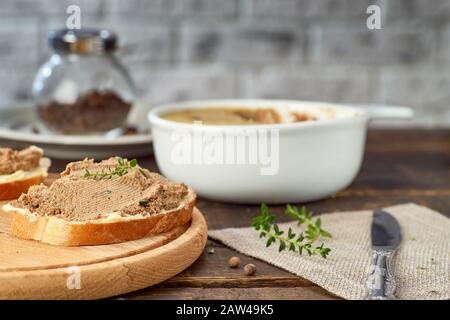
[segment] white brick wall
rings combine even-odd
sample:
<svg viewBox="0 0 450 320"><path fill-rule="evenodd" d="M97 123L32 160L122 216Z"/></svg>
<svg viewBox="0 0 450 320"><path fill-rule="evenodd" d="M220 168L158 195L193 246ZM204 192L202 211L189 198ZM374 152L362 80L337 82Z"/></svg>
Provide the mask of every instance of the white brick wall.
<svg viewBox="0 0 450 320"><path fill-rule="evenodd" d="M136 82L142 99L150 102L154 104L159 103L165 103L173 101L180 101L190 99L209 99L232 98L239 97L236 93L236 86L235 75L233 71L220 65L212 66L188 65L190 66L175 68L159 68L155 70L154 68L139 68L139 70L132 70Z"/></svg>
<svg viewBox="0 0 450 320"><path fill-rule="evenodd" d="M28 19L20 18L16 19L12 18L2 18L0 21L0 65L4 67L11 65L19 64L22 66L27 65L30 69L36 67L38 60L38 45L39 41L38 32L38 21L32 18Z"/></svg>
<svg viewBox="0 0 450 320"><path fill-rule="evenodd" d="M295 99L325 101L332 101L342 103L368 103L368 98L369 82L368 71L364 68L356 68L338 67L334 66L325 68L317 67L306 67L299 70L288 68L272 68L259 72L253 72L245 77L246 92L248 97L254 97L284 99Z"/></svg>
<svg viewBox="0 0 450 320"><path fill-rule="evenodd" d="M296 19L301 18L325 18L326 20L335 19L364 19L367 7L371 4L379 4L379 0L308 0L285 0L281 1L267 0L249 0L251 3L251 11L254 16L259 17L271 17L276 18L287 17Z"/></svg>
<svg viewBox="0 0 450 320"><path fill-rule="evenodd" d="M270 98L323 100L344 103L384 103L408 105L414 108L418 117L405 125L410 126L450 126L450 0L196 0L0 0L0 107L30 99L30 86L36 69L49 55L45 37L48 30L64 26L66 8L70 3L81 6L83 26L108 28L119 33L121 48L119 56L129 68L138 85L142 99L157 102L176 100L212 98ZM379 4L382 10L382 30L368 30L365 25L366 9L369 4Z"/></svg>
<svg viewBox="0 0 450 320"><path fill-rule="evenodd" d="M160 15L165 16L169 15L173 13L173 0L132 0L126 1L116 0L112 0L112 1L105 3L105 11L115 13L119 15L134 17L137 16L156 16Z"/></svg>
<svg viewBox="0 0 450 320"><path fill-rule="evenodd" d="M413 69L405 67L383 68L380 73L380 83L378 99L381 103L394 104L402 104L414 106L416 115L415 123L422 126L430 127L436 125L443 126L447 126L450 118L450 68L444 68L432 65L418 67Z"/></svg>
<svg viewBox="0 0 450 320"><path fill-rule="evenodd" d="M9 65L7 66L3 66L0 72L0 81L1 85L0 96L0 106L14 105L24 103L31 100L31 90L33 78L33 74L29 70L28 66L22 67L14 67Z"/></svg>
<svg viewBox="0 0 450 320"><path fill-rule="evenodd" d="M305 36L301 29L297 27L278 25L274 26L254 25L247 26L224 24L191 24L181 27L180 52L179 59L185 62L201 62L205 63L216 62L253 65L260 64L278 63L283 64L289 62L302 62Z"/></svg>
<svg viewBox="0 0 450 320"><path fill-rule="evenodd" d="M409 29L405 28L387 27L375 31L369 30L364 26L345 26L345 27L333 25L319 25L320 31L319 45L320 49L316 58L320 63L333 64L337 64L344 63L350 65L357 64L378 66L387 64L391 65L396 64L417 64L431 61L433 55L436 51L436 41L434 32L432 28L418 27Z"/></svg>
<svg viewBox="0 0 450 320"><path fill-rule="evenodd" d="M238 0L176 0L175 2L174 11L175 15L184 16L188 17L191 16L200 17L198 16L209 17L225 17L231 18L236 17L238 12L237 10Z"/></svg>

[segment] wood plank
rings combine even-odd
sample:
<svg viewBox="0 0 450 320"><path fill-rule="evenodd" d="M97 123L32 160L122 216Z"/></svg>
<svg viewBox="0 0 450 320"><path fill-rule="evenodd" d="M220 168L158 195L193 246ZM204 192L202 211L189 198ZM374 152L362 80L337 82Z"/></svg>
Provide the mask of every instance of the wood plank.
<svg viewBox="0 0 450 320"><path fill-rule="evenodd" d="M375 130L373 129L368 131L367 140L367 151L374 151L386 153L395 152L404 152L408 153L412 152L421 153L441 153L446 150L450 150L450 130L446 129L437 130L411 129L381 129Z"/></svg>
<svg viewBox="0 0 450 320"><path fill-rule="evenodd" d="M284 287L278 287L274 286L269 288L166 288L156 287L143 291L138 291L132 294L121 296L120 299L134 299L138 300L155 299L180 300L200 300L204 299L215 300L298 300L316 300L320 299L329 300L338 299L338 297L332 296L324 290L318 287L311 287L307 289L299 287L288 288Z"/></svg>
<svg viewBox="0 0 450 320"><path fill-rule="evenodd" d="M335 198L346 197L378 197L391 196L414 197L420 197L424 196L429 197L446 197L450 196L450 189L434 189L430 190L410 189L387 189L383 190L365 189L348 189L338 193Z"/></svg>
<svg viewBox="0 0 450 320"><path fill-rule="evenodd" d="M278 287L317 287L311 282L298 276L289 276L285 277L279 276L220 276L198 277L200 276L192 277L175 277L164 282L160 287L173 287L171 288L186 287L215 288L221 287L224 288L235 287L244 288L267 287L276 285Z"/></svg>
<svg viewBox="0 0 450 320"><path fill-rule="evenodd" d="M189 283L193 286L208 286L204 280L208 278L215 277L225 286L230 286L226 283L228 278L230 282L236 285L240 279L243 286L257 286L259 281L265 277L275 277L279 279L288 279L297 285L309 286L311 283L288 272L259 260L237 252L229 248L218 242L212 240L208 240L205 250L197 261L188 269L171 279L171 283L183 285ZM255 276L250 277L244 276L243 267L249 263L253 263L256 267L256 271ZM229 268L228 261L232 256L236 256L240 258L240 264L239 268ZM209 254L208 251L213 248L215 252L214 254ZM198 284L195 284L195 279L199 279Z"/></svg>

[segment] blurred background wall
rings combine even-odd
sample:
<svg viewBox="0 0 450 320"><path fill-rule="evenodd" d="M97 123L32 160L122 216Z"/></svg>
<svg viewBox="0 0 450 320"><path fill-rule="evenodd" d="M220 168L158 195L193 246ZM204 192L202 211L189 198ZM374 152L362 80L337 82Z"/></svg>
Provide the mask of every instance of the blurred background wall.
<svg viewBox="0 0 450 320"><path fill-rule="evenodd" d="M407 105L415 108L416 118L406 126L435 127L450 127L450 0L176 0L69 0L0 0L0 107L30 100L30 88L36 70L49 56L45 35L49 29L65 27L67 5L74 4L81 6L81 27L101 27L111 29L119 35L121 45L120 56L129 69L138 87L142 99L155 103L176 100L212 98L274 98L319 100L360 104L375 103ZM381 6L382 30L369 30L366 26L367 8L371 3Z"/></svg>

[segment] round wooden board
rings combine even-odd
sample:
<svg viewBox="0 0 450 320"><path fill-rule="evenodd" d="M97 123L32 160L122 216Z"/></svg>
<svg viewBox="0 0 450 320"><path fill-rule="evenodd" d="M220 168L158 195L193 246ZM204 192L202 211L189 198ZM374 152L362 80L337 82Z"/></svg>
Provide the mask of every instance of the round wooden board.
<svg viewBox="0 0 450 320"><path fill-rule="evenodd" d="M7 214L0 212L0 299L95 299L109 297L141 289L161 282L179 273L191 265L201 254L206 244L207 238L207 226L204 218L199 210L195 207L190 225L182 227L167 233L152 237L116 244L98 246L66 247L54 246L34 241L18 239L6 233L8 223Z"/></svg>

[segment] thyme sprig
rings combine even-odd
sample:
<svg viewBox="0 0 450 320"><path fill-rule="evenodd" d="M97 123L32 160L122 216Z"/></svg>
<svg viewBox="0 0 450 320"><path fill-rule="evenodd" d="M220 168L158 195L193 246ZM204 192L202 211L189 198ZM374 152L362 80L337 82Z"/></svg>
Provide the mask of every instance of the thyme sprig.
<svg viewBox="0 0 450 320"><path fill-rule="evenodd" d="M312 218L312 213L307 210L304 206L300 209L294 206L288 204L285 210L285 214L297 220L297 225L299 226L306 222L307 224L307 228L305 232L305 237L311 241L317 240L320 236L325 237L331 238L333 236L329 232L321 228L321 218L317 218L314 222Z"/></svg>
<svg viewBox="0 0 450 320"><path fill-rule="evenodd" d="M330 233L322 229L320 219L316 219L314 223L311 217L311 213L307 212L306 208L299 210L296 208L288 205L285 212L288 216L293 217L298 221L299 226L307 221L308 225L304 236L303 232L297 234L293 232L292 228L289 228L287 234L279 228L279 227L275 222L275 216L269 214L269 209L266 204L262 204L260 210L260 214L253 219L253 226L260 234L260 238L267 237L266 248L276 242L280 244L278 248L279 252L284 251L287 247L288 251L298 252L301 256L304 251L310 256L318 254L325 259L332 249L325 247L323 243L319 246L313 245L313 242L321 236L331 237Z"/></svg>
<svg viewBox="0 0 450 320"><path fill-rule="evenodd" d="M131 169L135 168L138 164L136 159L133 159L127 163L126 164L124 159L120 157L117 157L118 164L114 169L110 169L106 172L91 172L87 169L85 169L85 172L84 177L91 177L103 179L103 178L107 178L111 179L114 176L122 176L128 173Z"/></svg>

